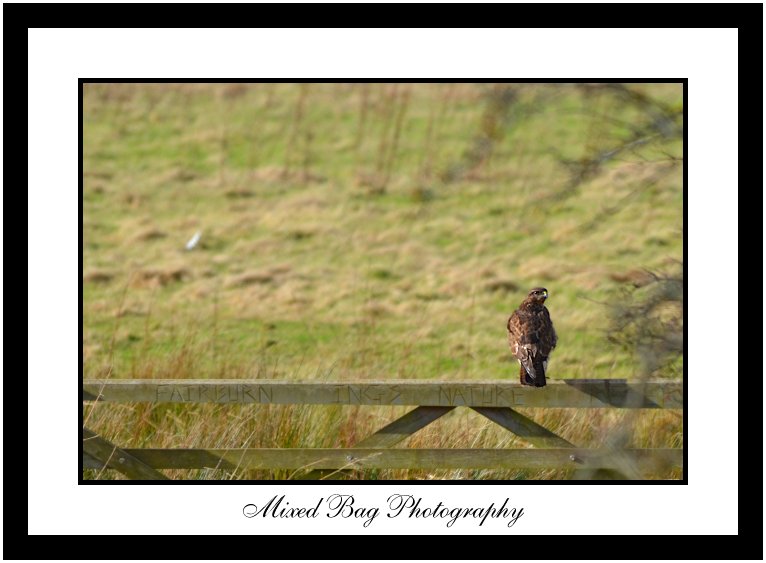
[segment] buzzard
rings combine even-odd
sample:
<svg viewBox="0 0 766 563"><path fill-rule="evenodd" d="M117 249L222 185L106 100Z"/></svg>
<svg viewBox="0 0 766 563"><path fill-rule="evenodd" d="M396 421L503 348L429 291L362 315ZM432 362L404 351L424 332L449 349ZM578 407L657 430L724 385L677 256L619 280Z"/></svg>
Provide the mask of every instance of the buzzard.
<svg viewBox="0 0 766 563"><path fill-rule="evenodd" d="M546 385L545 372L549 355L556 345L557 337L548 311L544 304L548 296L547 288L537 287L530 290L526 298L508 319L507 326L509 342L512 353L518 360L520 364L520 380L523 385L542 387Z"/></svg>

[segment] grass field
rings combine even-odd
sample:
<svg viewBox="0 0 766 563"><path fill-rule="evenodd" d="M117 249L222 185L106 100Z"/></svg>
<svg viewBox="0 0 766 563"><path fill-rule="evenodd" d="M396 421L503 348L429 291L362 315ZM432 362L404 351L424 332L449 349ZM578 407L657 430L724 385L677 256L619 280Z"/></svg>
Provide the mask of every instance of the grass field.
<svg viewBox="0 0 766 563"><path fill-rule="evenodd" d="M676 271L683 254L682 125L682 86L677 84L631 85L621 88L543 85L404 84L92 85L84 85L83 348L85 378L466 379L518 379L518 367L507 348L505 322L532 286L549 288L548 307L560 338L548 371L551 378L630 378L645 375L636 351L611 337L614 307L635 296L652 272ZM400 407L326 407L103 404L85 406L88 427L125 447L338 447L351 445L405 411ZM457 409L402 444L425 447L523 447L524 442L467 409ZM553 410L524 412L581 447L608 443L613 429L627 425L626 412ZM643 412L630 423L629 445L636 447L681 447L681 413ZM464 479L567 478L566 472L387 471L356 475L361 478ZM169 471L176 478L288 478L289 472ZM681 377L680 357L651 376ZM111 472L87 472L86 478L119 478ZM184 244L201 231L198 245L187 252Z"/></svg>

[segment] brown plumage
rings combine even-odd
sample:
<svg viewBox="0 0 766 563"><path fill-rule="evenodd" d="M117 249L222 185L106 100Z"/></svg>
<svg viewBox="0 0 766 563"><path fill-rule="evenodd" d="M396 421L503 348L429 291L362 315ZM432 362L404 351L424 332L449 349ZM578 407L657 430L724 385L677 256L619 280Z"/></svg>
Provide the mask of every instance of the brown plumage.
<svg viewBox="0 0 766 563"><path fill-rule="evenodd" d="M521 365L520 370L520 380L522 384L531 386L542 387L546 385L546 373L548 357L557 344L557 337L548 311L544 304L548 296L547 289L540 287L531 289L526 298L508 320L507 325L510 349Z"/></svg>

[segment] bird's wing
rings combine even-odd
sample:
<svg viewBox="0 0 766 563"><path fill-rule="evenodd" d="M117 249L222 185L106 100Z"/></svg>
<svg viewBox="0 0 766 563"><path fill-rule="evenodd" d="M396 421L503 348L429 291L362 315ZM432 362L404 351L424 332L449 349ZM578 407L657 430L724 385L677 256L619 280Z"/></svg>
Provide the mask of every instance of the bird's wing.
<svg viewBox="0 0 766 563"><path fill-rule="evenodd" d="M540 336L541 352L547 357L556 346L557 342L557 336L551 320L549 312L546 307L543 311L543 315L541 319Z"/></svg>
<svg viewBox="0 0 766 563"><path fill-rule="evenodd" d="M507 324L509 344L515 356L517 354L516 349L523 333L521 319L517 310L509 318Z"/></svg>
<svg viewBox="0 0 766 563"><path fill-rule="evenodd" d="M535 332L533 327L530 327L530 319L526 316L522 316L517 310L508 320L509 343L513 355L517 358L531 378L535 378L537 374L534 365L534 358L537 354L538 350L537 338L534 336Z"/></svg>

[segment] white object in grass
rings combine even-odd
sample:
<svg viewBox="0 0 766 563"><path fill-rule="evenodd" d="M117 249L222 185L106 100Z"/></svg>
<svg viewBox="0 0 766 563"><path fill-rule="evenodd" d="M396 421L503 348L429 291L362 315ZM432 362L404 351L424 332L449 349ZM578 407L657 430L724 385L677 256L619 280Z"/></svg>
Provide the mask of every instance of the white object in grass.
<svg viewBox="0 0 766 563"><path fill-rule="evenodd" d="M187 243L185 247L186 250L192 250L198 243L201 237L202 231L197 231L193 236Z"/></svg>

